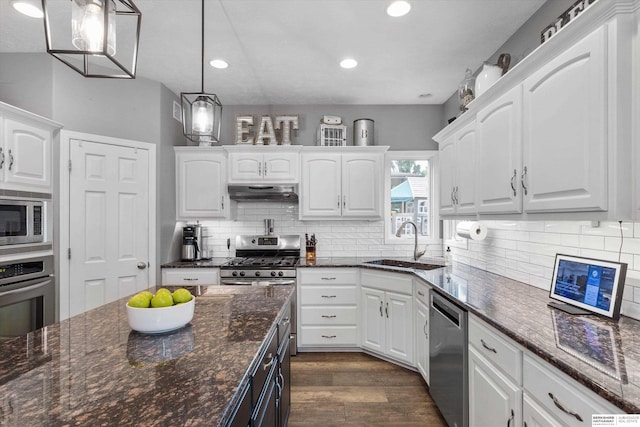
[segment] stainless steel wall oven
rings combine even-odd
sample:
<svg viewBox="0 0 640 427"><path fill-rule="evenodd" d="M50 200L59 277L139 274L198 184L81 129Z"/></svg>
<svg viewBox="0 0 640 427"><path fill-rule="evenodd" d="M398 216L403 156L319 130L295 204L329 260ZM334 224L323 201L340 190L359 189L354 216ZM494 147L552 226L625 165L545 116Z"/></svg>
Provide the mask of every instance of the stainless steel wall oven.
<svg viewBox="0 0 640 427"><path fill-rule="evenodd" d="M53 323L55 319L55 290L53 256L44 256L40 257L34 257L0 263L0 341L27 334L32 331Z"/></svg>

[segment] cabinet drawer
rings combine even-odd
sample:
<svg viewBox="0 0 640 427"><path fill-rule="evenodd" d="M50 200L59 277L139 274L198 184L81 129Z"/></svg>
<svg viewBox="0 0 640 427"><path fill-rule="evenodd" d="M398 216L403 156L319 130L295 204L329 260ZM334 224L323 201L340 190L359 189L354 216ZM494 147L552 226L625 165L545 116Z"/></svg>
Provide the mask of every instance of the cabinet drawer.
<svg viewBox="0 0 640 427"><path fill-rule="evenodd" d="M358 283L358 268L344 268L340 269L324 268L318 268L308 269L302 268L298 270L300 274L300 283L303 285L315 284L322 285L354 285Z"/></svg>
<svg viewBox="0 0 640 427"><path fill-rule="evenodd" d="M482 356L489 360L493 365L502 370L515 381L518 385L522 385L522 352L515 344L510 342L509 338L503 336L499 332L491 330L480 321L471 315L469 318L469 329L468 334L469 344L474 346Z"/></svg>
<svg viewBox="0 0 640 427"><path fill-rule="evenodd" d="M301 346L330 346L357 346L357 326L351 326L319 327L311 326L301 326L301 335L299 338Z"/></svg>
<svg viewBox="0 0 640 427"><path fill-rule="evenodd" d="M267 347L260 357L260 362L252 374L252 402L258 402L258 399L263 390L266 386L266 381L275 363L276 365L278 360L277 353L277 334L273 333L267 340Z"/></svg>
<svg viewBox="0 0 640 427"><path fill-rule="evenodd" d="M429 305L429 297L430 287L427 285L423 283L416 281L415 292L416 292L415 296L417 300L421 301L424 305L428 307Z"/></svg>
<svg viewBox="0 0 640 427"><path fill-rule="evenodd" d="M589 425L592 414L611 414L622 413L621 410L578 383L568 376L557 369L526 353L524 357L523 377L525 393L527 393L540 403L551 414L564 424L571 426L580 426ZM577 418L581 417L582 422Z"/></svg>
<svg viewBox="0 0 640 427"><path fill-rule="evenodd" d="M390 273L381 271L363 270L361 273L361 285L367 287L409 295L413 295L413 281L410 275L402 273Z"/></svg>
<svg viewBox="0 0 640 427"><path fill-rule="evenodd" d="M301 325L357 325L357 306L343 307L337 307L330 306L326 307L301 307Z"/></svg>
<svg viewBox="0 0 640 427"><path fill-rule="evenodd" d="M357 302L357 292L355 286L302 286L300 289L300 301L302 305L355 305Z"/></svg>
<svg viewBox="0 0 640 427"><path fill-rule="evenodd" d="M177 269L162 269L163 285L195 286L198 285L219 285L219 269L201 268L181 268Z"/></svg>

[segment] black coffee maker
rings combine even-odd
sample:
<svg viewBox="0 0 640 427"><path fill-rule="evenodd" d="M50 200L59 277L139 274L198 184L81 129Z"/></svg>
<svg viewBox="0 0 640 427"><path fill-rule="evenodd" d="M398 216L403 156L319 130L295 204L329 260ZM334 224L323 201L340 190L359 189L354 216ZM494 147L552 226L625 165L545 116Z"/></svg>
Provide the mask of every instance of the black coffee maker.
<svg viewBox="0 0 640 427"><path fill-rule="evenodd" d="M195 261L199 259L200 252L198 239L200 232L200 226L188 225L183 228L183 234L181 256L182 261Z"/></svg>

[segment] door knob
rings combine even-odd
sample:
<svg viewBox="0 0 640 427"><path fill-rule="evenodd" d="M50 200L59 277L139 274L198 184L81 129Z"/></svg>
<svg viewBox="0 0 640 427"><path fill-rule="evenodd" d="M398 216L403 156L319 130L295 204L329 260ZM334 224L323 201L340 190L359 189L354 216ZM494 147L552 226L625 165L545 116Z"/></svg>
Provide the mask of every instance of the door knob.
<svg viewBox="0 0 640 427"><path fill-rule="evenodd" d="M145 269L147 266L148 265L144 262L138 262L137 264L137 268L141 270Z"/></svg>

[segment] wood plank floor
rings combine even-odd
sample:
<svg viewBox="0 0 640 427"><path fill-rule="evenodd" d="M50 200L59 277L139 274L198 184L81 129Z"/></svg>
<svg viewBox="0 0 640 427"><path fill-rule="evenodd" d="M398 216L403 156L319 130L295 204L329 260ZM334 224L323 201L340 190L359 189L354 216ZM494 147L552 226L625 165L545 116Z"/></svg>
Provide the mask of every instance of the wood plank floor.
<svg viewBox="0 0 640 427"><path fill-rule="evenodd" d="M447 427L429 394L421 376L417 373L362 353L299 353L291 360L291 412L289 422L289 427L332 426L398 426Z"/></svg>

